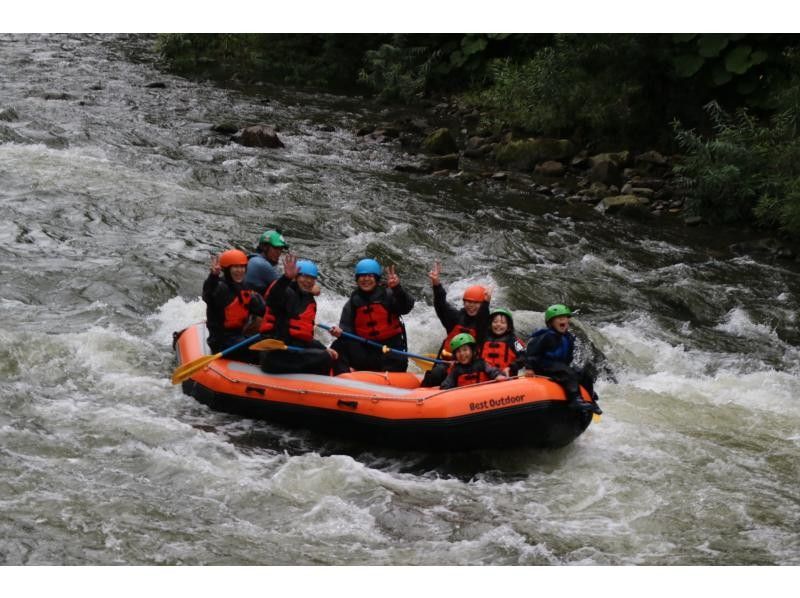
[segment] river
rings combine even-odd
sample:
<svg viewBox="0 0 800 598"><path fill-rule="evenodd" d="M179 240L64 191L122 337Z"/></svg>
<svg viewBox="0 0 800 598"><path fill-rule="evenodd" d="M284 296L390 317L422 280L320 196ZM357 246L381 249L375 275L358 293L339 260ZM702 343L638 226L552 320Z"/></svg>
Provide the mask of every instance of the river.
<svg viewBox="0 0 800 598"><path fill-rule="evenodd" d="M1 35L0 47L0 203L4 217L0 235L0 466L0 563L10 565L306 564L437 565L800 565L800 337L797 320L800 272L796 262L769 262L729 252L737 234L669 223L615 219L541 198L498 181L470 185L458 178L413 176L392 169L406 158L395 144L369 144L353 134L358 125L381 120L380 110L356 98L266 89L246 94L158 71L151 37L126 35ZM562 301L580 309L574 327L606 356L613 375L597 382L604 417L567 448L550 451L521 450L437 455L383 450L210 411L172 385L171 333L205 316L199 292L212 254L233 246L250 247L265 228L278 225L298 255L316 260L322 273L319 321L334 323L353 284L352 267L364 255L394 264L418 304L406 320L412 352L434 350L441 338L427 275L434 258L442 260L442 279L452 299L471 283L494 287L494 304L512 308L521 334L540 326L546 305ZM222 120L275 125L286 147L276 150L244 148L209 129Z"/></svg>

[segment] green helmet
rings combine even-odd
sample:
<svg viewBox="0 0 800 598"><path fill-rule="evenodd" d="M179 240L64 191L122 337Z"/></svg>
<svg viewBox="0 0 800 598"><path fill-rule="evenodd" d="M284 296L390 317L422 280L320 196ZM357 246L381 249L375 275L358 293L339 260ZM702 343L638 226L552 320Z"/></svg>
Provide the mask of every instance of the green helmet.
<svg viewBox="0 0 800 598"><path fill-rule="evenodd" d="M476 344L475 338L471 334L467 333L460 333L450 340L450 345L451 351L455 352L459 347L469 344Z"/></svg>
<svg viewBox="0 0 800 598"><path fill-rule="evenodd" d="M548 323L552 319L559 316L563 316L572 317L572 311L566 306L562 304L555 304L547 308L544 315L545 322Z"/></svg>
<svg viewBox="0 0 800 598"><path fill-rule="evenodd" d="M274 247L279 247L288 248L288 245L285 241L282 235L278 232L274 230L268 230L261 234L258 240L258 245L260 246L265 243L267 243Z"/></svg>
<svg viewBox="0 0 800 598"><path fill-rule="evenodd" d="M506 316L510 322L513 322L513 317L512 312L504 308L495 308L490 311L490 320L497 314L502 314Z"/></svg>

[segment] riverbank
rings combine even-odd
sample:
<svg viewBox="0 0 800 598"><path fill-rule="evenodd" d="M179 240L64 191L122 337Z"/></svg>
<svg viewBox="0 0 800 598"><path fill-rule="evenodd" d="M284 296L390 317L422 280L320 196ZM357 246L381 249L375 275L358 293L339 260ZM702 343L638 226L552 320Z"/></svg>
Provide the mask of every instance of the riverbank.
<svg viewBox="0 0 800 598"><path fill-rule="evenodd" d="M395 145L399 151L393 170L417 177L457 181L471 187L495 187L500 185L553 205L554 209L578 207L593 209L607 217L656 222L663 220L671 224L696 228L714 237L721 227L709 222L687 210L687 187L674 170L684 157L654 148L639 150L621 147L614 151L592 152L592 141L580 146L571 140L527 136L508 130L494 132L483 125L491 117L476 110L462 107L456 98L442 98L438 101L422 100L414 105L386 106L360 97L359 102L372 107L366 112L381 116L358 120L348 128L356 147L364 149L377 144ZM728 247L735 254L756 256L762 260L800 263L800 242L775 231L759 229L754 224L750 226L725 226L737 240ZM270 122L246 123L233 121L215 123L213 131L243 145L269 148L283 147L280 128ZM265 84L244 86L234 80L216 84L254 96L262 96L274 87ZM316 124L320 131L334 132L340 124L321 122Z"/></svg>

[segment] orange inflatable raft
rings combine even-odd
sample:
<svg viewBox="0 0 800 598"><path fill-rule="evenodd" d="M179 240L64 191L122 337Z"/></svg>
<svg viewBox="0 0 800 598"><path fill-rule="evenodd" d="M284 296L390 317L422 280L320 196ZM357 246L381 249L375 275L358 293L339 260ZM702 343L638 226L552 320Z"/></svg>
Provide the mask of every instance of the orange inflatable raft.
<svg viewBox="0 0 800 598"><path fill-rule="evenodd" d="M420 387L421 376L413 373L355 372L332 377L309 374L268 374L251 364L219 358L181 383L183 392L213 409L326 432L333 435L359 439L387 446L448 450L519 446L556 448L569 444L587 428L592 419L592 414L569 409L563 388L545 377L524 377L488 382L447 390ZM205 323L197 323L176 334L175 348L179 366L212 353L206 342ZM584 399L592 400L583 389Z"/></svg>

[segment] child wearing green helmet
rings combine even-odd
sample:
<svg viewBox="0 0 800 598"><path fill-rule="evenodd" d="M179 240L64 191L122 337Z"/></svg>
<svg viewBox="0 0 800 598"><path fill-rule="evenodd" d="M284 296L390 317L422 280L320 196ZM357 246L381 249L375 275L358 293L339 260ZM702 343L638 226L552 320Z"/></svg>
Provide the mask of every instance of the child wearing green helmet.
<svg viewBox="0 0 800 598"><path fill-rule="evenodd" d="M572 365L575 341L575 335L569 329L572 312L568 307L562 304L555 304L547 308L544 315L546 327L538 330L533 333L528 343L525 354L525 364L530 375L536 374L549 377L558 383L564 388L570 408L599 414L603 413L597 404L597 396L593 391L594 380L590 368L580 369ZM580 385L584 386L592 397L592 402L588 402L583 399L580 392Z"/></svg>
<svg viewBox="0 0 800 598"><path fill-rule="evenodd" d="M490 380L503 380L507 378L500 369L489 365L477 355L475 338L470 334L461 332L450 341L450 348L456 361L440 386L441 389L447 389L474 384Z"/></svg>
<svg viewBox="0 0 800 598"><path fill-rule="evenodd" d="M515 334L512 312L504 308L496 308L491 310L490 315L489 328L479 352L481 357L490 365L498 368L507 376L516 376L524 364L524 357L525 347L523 343Z"/></svg>

